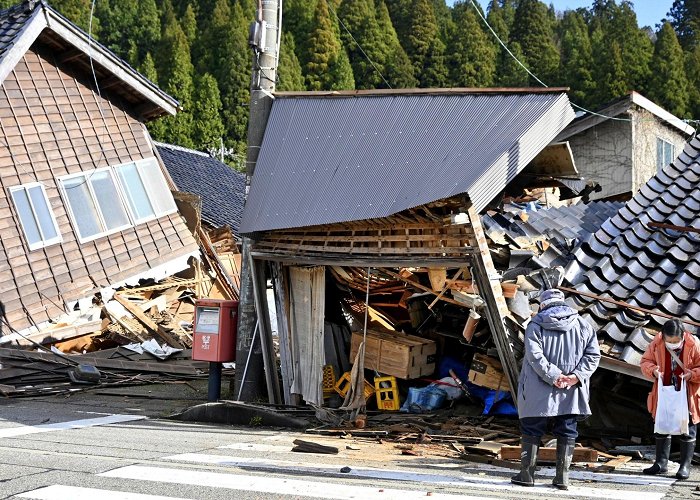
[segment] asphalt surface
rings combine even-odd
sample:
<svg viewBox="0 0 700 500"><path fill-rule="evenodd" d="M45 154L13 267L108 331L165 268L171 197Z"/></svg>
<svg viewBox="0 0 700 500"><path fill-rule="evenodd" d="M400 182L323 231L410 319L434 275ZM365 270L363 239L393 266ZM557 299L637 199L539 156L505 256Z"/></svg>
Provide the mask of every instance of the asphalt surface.
<svg viewBox="0 0 700 500"><path fill-rule="evenodd" d="M221 426L173 421L163 418L206 399L206 389L179 385L164 387L140 387L110 395L87 393L64 397L0 400L0 498L10 498L158 500L164 498L202 499L347 498L411 499L416 498L507 498L528 499L552 497L569 498L615 498L637 500L672 498L697 498L695 490L700 482L700 469L694 468L690 481L678 482L665 478L649 478L633 472L650 464L638 462L628 474L598 474L579 470L573 473L572 489L564 493L550 487L552 468L539 470L537 488L514 487L507 480L513 471L461 461L449 453L423 453L419 456L404 456L394 443L380 443L369 440L314 436L280 429ZM298 438L338 447L338 455L292 453L293 441Z"/></svg>

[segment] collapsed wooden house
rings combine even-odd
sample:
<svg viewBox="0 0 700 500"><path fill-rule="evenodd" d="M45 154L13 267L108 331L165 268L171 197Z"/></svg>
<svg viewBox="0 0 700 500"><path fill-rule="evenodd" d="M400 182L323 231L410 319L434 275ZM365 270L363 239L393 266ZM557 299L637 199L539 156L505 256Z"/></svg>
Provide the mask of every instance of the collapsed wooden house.
<svg viewBox="0 0 700 500"><path fill-rule="evenodd" d="M326 276L335 275L349 287L381 293L402 284L404 293L417 288L441 300L459 304L465 322L470 309L484 305L489 327L511 389L517 388L518 367L514 350L520 332L509 313L478 215L554 138L574 117L564 89L428 89L415 91L370 91L319 93L279 93L275 96L241 225L241 232L253 236L252 259L260 334L269 335L270 327L264 297L267 262L271 264L277 302L284 400L321 404L321 368L326 362L325 342L338 331L327 326ZM452 285L462 277L478 287L479 296L461 292ZM431 273L435 284L427 287L409 276L424 271ZM361 299L353 301L356 311L373 307ZM273 402L281 400L281 394L274 394L274 384L268 384ZM273 365L267 364L268 377Z"/></svg>
<svg viewBox="0 0 700 500"><path fill-rule="evenodd" d="M106 300L114 287L148 278L157 280L188 267L189 258L199 258L199 246L179 212L171 193L172 185L145 126L146 121L177 112L178 102L164 92L45 3L30 0L0 12L0 198L0 300L4 303L8 323L18 330L36 327L67 312L90 306L96 292L102 291ZM88 326L99 330L99 316Z"/></svg>

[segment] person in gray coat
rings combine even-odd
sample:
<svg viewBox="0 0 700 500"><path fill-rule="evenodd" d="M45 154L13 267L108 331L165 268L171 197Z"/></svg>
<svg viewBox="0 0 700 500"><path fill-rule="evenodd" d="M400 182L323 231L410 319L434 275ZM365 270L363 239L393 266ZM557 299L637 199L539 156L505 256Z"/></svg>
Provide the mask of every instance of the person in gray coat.
<svg viewBox="0 0 700 500"><path fill-rule="evenodd" d="M557 437L557 450L556 473L552 484L560 489L568 489L569 482L568 475L574 451L578 419L591 414L589 403L589 379L599 365L600 352L596 334L590 324L581 318L575 310L565 304L563 293L557 289L548 289L541 294L540 309L528 325L525 334L525 354L519 380L517 403L522 434L521 445L521 472L511 478L512 483L534 487L534 476L539 445L542 437L551 425L553 434Z"/></svg>

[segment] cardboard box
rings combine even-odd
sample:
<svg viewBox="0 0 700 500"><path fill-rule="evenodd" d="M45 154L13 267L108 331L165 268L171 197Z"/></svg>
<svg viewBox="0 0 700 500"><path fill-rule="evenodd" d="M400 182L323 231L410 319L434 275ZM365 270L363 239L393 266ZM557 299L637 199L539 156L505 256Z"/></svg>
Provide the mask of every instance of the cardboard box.
<svg viewBox="0 0 700 500"><path fill-rule="evenodd" d="M411 379L429 375L435 371L435 366L437 346L434 341L427 339L395 332L374 329L367 331L364 365L365 369L371 369L385 375L389 375L403 379ZM351 362L353 362L363 338L362 332L354 332L352 336L351 349Z"/></svg>
<svg viewBox="0 0 700 500"><path fill-rule="evenodd" d="M482 354L476 353L473 358L468 375L468 380L472 383L481 387L503 391L510 391L509 383L502 369L500 361L494 358Z"/></svg>

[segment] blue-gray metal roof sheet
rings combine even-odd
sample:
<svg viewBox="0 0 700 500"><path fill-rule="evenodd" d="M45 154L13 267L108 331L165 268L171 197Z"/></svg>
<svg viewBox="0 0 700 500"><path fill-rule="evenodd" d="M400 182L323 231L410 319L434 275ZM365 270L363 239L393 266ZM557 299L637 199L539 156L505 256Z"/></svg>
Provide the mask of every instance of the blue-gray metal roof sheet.
<svg viewBox="0 0 700 500"><path fill-rule="evenodd" d="M505 91L461 92L456 90L451 92L329 96L297 94L276 98L273 103L241 225L243 233L383 217L461 193L467 193L478 210L486 206L575 116L564 91L545 92Z"/></svg>

